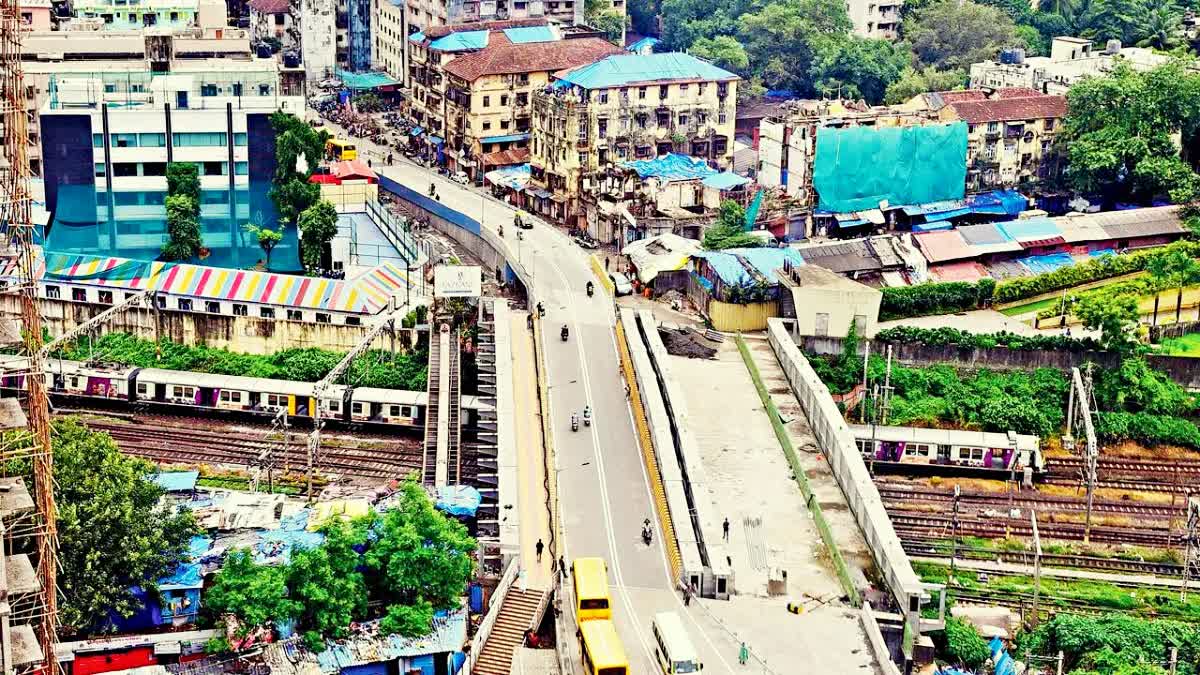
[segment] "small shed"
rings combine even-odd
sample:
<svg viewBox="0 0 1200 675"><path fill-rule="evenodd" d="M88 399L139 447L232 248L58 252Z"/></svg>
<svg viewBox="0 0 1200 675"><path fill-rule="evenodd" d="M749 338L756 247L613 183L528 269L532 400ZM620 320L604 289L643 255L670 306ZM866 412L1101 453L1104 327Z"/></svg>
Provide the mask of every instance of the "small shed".
<svg viewBox="0 0 1200 675"><path fill-rule="evenodd" d="M859 336L871 336L875 333L882 296L881 291L819 266L805 265L789 268L788 284L796 314L796 330L799 335L812 336L845 336L853 323Z"/></svg>

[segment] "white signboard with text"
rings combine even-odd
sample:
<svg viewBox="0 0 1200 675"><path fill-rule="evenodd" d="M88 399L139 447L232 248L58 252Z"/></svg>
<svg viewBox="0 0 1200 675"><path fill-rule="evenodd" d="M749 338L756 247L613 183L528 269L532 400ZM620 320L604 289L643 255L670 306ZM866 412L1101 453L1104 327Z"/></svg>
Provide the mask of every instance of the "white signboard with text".
<svg viewBox="0 0 1200 675"><path fill-rule="evenodd" d="M434 268L434 298L467 298L480 297L482 293L481 268L477 266L467 266L439 265Z"/></svg>

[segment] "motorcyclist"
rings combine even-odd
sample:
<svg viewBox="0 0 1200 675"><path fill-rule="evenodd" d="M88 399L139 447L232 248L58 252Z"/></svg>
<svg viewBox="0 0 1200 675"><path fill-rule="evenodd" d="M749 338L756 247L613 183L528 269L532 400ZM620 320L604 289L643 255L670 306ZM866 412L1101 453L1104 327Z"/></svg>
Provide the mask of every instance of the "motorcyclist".
<svg viewBox="0 0 1200 675"><path fill-rule="evenodd" d="M571 425L573 430L578 430L578 416L576 413L572 413L571 420Z"/></svg>
<svg viewBox="0 0 1200 675"><path fill-rule="evenodd" d="M545 313L544 307L542 302L538 302L536 307L539 315L539 317L544 317Z"/></svg>
<svg viewBox="0 0 1200 675"><path fill-rule="evenodd" d="M583 418L585 423L589 423L591 419L591 415L590 406L585 406L583 413Z"/></svg>
<svg viewBox="0 0 1200 675"><path fill-rule="evenodd" d="M561 330L561 335L563 341L567 340L569 333L567 325L564 324Z"/></svg>
<svg viewBox="0 0 1200 675"><path fill-rule="evenodd" d="M588 296L591 297L593 294L594 289L594 285L592 281L588 281L586 285L586 291Z"/></svg>
<svg viewBox="0 0 1200 675"><path fill-rule="evenodd" d="M642 533L642 537L645 543L649 545L652 539L652 531L649 519L646 519L645 524L644 522Z"/></svg>

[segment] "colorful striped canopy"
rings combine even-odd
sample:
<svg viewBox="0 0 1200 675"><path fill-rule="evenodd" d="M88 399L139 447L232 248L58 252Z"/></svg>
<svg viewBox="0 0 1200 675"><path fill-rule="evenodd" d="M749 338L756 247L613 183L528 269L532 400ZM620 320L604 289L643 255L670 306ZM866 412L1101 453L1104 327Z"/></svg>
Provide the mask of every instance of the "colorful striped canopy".
<svg viewBox="0 0 1200 675"><path fill-rule="evenodd" d="M120 258L65 254L50 254L41 268L43 279L131 290L153 289L168 294L212 300L235 301L306 309L373 314L385 308L393 295L403 294L409 278L405 270L387 261L357 279L344 281L246 270L239 270L184 264L137 261ZM0 274L15 277L16 269L11 267Z"/></svg>

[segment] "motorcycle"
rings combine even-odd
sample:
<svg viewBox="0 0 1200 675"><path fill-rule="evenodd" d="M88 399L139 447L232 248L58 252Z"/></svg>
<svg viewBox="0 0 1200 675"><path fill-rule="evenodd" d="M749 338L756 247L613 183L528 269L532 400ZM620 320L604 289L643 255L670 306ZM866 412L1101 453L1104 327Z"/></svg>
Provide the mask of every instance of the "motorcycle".
<svg viewBox="0 0 1200 675"><path fill-rule="evenodd" d="M591 417L590 408L585 408L583 415L583 419L585 426L591 426Z"/></svg>
<svg viewBox="0 0 1200 675"><path fill-rule="evenodd" d="M589 297L593 297L594 293L594 287L593 285L590 281L587 285L586 290L588 298Z"/></svg>
<svg viewBox="0 0 1200 675"><path fill-rule="evenodd" d="M579 427L578 420L577 416L573 415L571 419L571 427L573 432L577 432Z"/></svg>
<svg viewBox="0 0 1200 675"><path fill-rule="evenodd" d="M648 527L644 526L642 533L642 537L643 541L646 546L650 546L652 539L652 530Z"/></svg>
<svg viewBox="0 0 1200 675"><path fill-rule="evenodd" d="M567 327L564 325L561 331L561 340L564 342L568 341L569 332Z"/></svg>
<svg viewBox="0 0 1200 675"><path fill-rule="evenodd" d="M540 301L537 305L537 309L539 318L544 318L545 312L543 304Z"/></svg>

